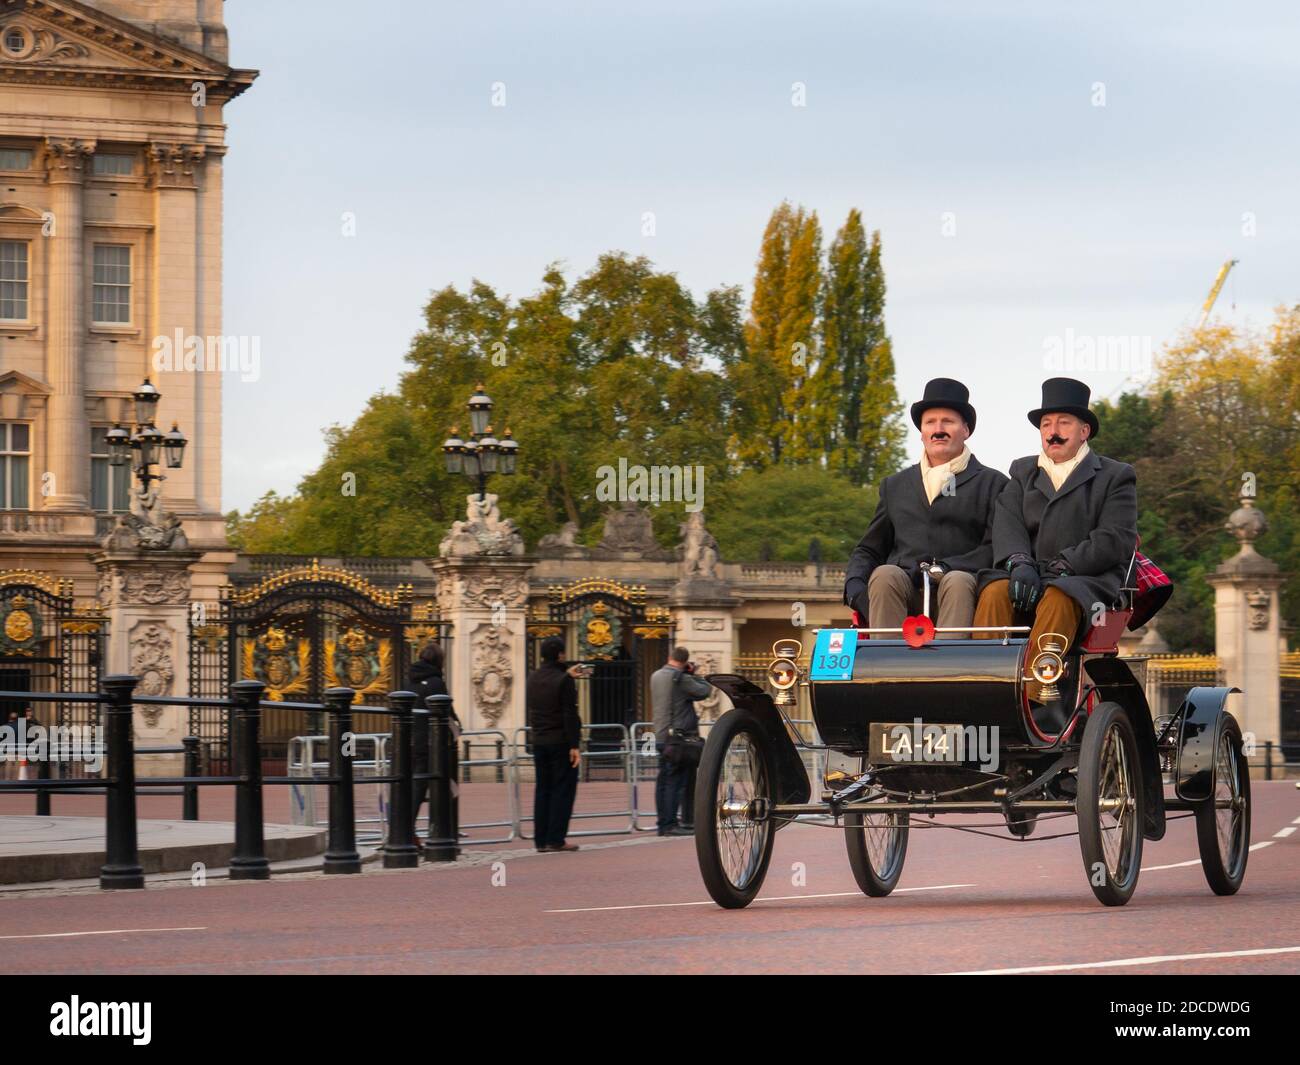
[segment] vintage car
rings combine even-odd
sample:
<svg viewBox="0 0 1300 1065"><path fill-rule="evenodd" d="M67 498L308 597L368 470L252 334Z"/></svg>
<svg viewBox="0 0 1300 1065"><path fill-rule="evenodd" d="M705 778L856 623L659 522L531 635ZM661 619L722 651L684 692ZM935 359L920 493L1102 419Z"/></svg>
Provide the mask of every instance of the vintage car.
<svg viewBox="0 0 1300 1065"><path fill-rule="evenodd" d="M735 704L709 731L698 772L695 811L696 849L702 876L713 899L727 909L747 906L761 889L777 830L801 817L842 829L856 882L868 896L886 896L896 887L904 866L911 815L985 814L984 826L1028 838L1041 822L1077 827L1085 874L1098 901L1121 906L1131 897L1138 879L1144 839L1162 839L1170 812L1194 814L1202 868L1215 894L1233 895L1244 880L1250 841L1250 784L1240 727L1226 706L1232 688L1193 687L1174 715L1153 721L1143 690L1118 654L1118 640L1132 612L1132 590L1063 656L1064 642L1028 647L1027 628L935 630L928 617L929 577L924 578L925 611L897 630L818 629L807 677L802 676L799 641L778 641L767 677L772 694L742 676L722 673L707 678ZM819 744L805 742L788 717L796 684L808 684ZM1066 710L1055 726L1036 716L1024 689L1032 678ZM840 767L826 773L815 802L801 749L821 751Z"/></svg>

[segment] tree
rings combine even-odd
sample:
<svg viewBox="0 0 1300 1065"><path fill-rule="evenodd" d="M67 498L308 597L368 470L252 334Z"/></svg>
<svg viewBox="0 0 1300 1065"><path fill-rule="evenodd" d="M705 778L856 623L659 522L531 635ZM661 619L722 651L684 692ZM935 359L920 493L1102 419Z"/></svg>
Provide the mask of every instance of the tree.
<svg viewBox="0 0 1300 1065"><path fill-rule="evenodd" d="M875 489L856 486L842 475L816 466L785 466L745 472L712 490L706 510L708 527L718 541L721 556L728 560L752 560L807 561L813 539L819 541L822 558L829 563L845 561L867 527L876 505Z"/></svg>
<svg viewBox="0 0 1300 1065"><path fill-rule="evenodd" d="M830 467L843 471L858 484L873 484L902 466L905 429L895 386L892 347L884 324L885 286L879 231L874 232L868 245L860 211L854 208L830 248L824 303L822 362L814 384L818 400L828 413L821 423L826 426L823 447Z"/></svg>

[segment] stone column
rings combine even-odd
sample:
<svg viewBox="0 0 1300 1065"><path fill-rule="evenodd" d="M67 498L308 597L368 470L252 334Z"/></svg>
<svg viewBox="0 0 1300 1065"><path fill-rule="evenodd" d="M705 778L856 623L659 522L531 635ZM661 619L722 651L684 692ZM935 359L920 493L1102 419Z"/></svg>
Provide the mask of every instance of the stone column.
<svg viewBox="0 0 1300 1065"><path fill-rule="evenodd" d="M430 562L438 583L438 602L442 619L451 624L452 642L447 674L454 707L464 729L499 729L512 741L515 729L526 725L524 690L526 675L526 614L531 560L510 556L477 555L439 558Z"/></svg>
<svg viewBox="0 0 1300 1065"><path fill-rule="evenodd" d="M1226 684L1240 688L1245 693L1228 704L1245 733L1253 733L1256 743L1280 740L1280 616L1278 590L1283 582L1276 563L1258 554L1252 543L1267 527L1266 517L1255 506L1252 498L1242 496L1242 506L1231 515L1225 526L1241 543L1238 553L1221 564L1207 580L1215 589L1216 651Z"/></svg>
<svg viewBox="0 0 1300 1065"><path fill-rule="evenodd" d="M198 185L206 154L205 146L154 142L148 148L149 178L154 191L155 229L153 277L166 278L169 284L154 286L151 320L159 334L171 341L174 360L180 363L170 372L150 371L163 396L156 423L165 433L174 419L195 439L210 443L201 433L210 426L211 410L203 407L205 368L185 369L185 344L191 336L202 338L202 359L206 359L208 345L204 329L213 319L205 316L200 290L203 280L200 263L207 249L195 246L201 239ZM170 510L192 517L200 509L197 490L207 461L203 449L191 449L184 469L167 471L166 498ZM220 372L212 371L211 384L220 390Z"/></svg>
<svg viewBox="0 0 1300 1065"><path fill-rule="evenodd" d="M728 587L719 580L687 577L676 585L667 602L674 619L674 645L685 645L700 675L732 672L736 642L734 611L742 600L729 594ZM730 707L730 701L718 690L712 697L695 704L702 720L713 720Z"/></svg>
<svg viewBox="0 0 1300 1065"><path fill-rule="evenodd" d="M109 619L109 640L103 674L131 674L140 678L136 693L146 695L188 695L188 627L191 596L190 569L201 553L185 550L108 549L94 556L99 575L99 599ZM188 732L188 708L181 706L137 707L134 715L136 746L177 746ZM137 771L140 776L182 775L183 755L142 755L137 758Z"/></svg>
<svg viewBox="0 0 1300 1065"><path fill-rule="evenodd" d="M46 139L44 157L50 191L50 218L48 222L48 275L47 374L51 389L46 420L46 466L53 479L53 491L44 497L44 509L56 511L86 511L89 507L88 485L90 461L89 433L84 400L84 361L85 311L83 207L84 172L96 144L92 140Z"/></svg>

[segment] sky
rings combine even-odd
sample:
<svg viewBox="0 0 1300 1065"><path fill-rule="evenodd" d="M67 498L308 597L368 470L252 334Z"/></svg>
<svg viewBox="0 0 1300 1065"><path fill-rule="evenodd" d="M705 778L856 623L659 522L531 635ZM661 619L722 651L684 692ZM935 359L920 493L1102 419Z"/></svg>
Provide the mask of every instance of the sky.
<svg viewBox="0 0 1300 1065"><path fill-rule="evenodd" d="M253 88L226 107L224 333L260 338L259 379L226 376L223 508L246 508L268 489L287 494L324 456L324 428L353 421L373 393L395 388L430 293L477 278L516 298L537 290L546 265L557 260L576 278L609 249L647 256L699 295L722 284L751 287L762 229L783 198L819 213L827 245L853 206L882 237L898 394L909 405L933 376L956 376L968 385L980 418L970 446L985 464L1000 467L1038 447L1025 412L1039 405L1041 380L1065 371L1109 398L1149 377L1152 357L1195 321L1221 263L1239 259L1214 311L1223 323L1266 330L1276 305L1300 301L1300 136L1300 5L1280 3L785 2L548 3L302 0L228 0L231 64L262 71ZM1111 354L1089 370L1088 346ZM919 438L909 425L909 457L920 457Z"/></svg>

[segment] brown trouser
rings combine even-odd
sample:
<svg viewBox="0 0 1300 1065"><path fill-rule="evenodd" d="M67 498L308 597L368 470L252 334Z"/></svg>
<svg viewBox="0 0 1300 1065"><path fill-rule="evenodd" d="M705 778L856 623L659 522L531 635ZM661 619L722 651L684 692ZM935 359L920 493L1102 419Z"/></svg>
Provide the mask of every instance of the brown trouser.
<svg viewBox="0 0 1300 1065"><path fill-rule="evenodd" d="M894 565L881 565L872 570L868 580L869 627L900 630L906 618L920 613L922 606L922 592L915 587L906 571ZM934 615L937 606L937 627L970 627L974 613L976 581L974 574L951 570L931 585L931 611ZM959 639L966 634L956 634Z"/></svg>
<svg viewBox="0 0 1300 1065"><path fill-rule="evenodd" d="M1056 587L1048 585L1035 609L1028 644L1030 658L1039 650L1039 637L1049 632L1064 636L1063 655L1073 643L1083 615L1082 608L1068 595ZM1010 598L1010 580L999 580L986 587L979 597L975 612L975 627L985 627L1013 625L1016 619L1016 612ZM1039 685L1029 681L1030 697L1036 699ZM998 638L998 633L975 633L976 638Z"/></svg>

